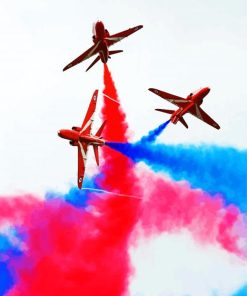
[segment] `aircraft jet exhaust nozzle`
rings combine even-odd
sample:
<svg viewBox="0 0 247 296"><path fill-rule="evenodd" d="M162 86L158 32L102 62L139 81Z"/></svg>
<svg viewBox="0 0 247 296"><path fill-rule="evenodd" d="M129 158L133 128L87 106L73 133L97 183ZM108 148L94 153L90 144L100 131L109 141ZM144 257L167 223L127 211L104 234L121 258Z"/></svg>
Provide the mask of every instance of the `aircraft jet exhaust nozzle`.
<svg viewBox="0 0 247 296"><path fill-rule="evenodd" d="M98 55L95 59L89 66L86 70L86 72L94 66L100 59L100 55ZM112 55L123 52L123 50L116 50L112 51L109 51L109 58L111 58L111 54Z"/></svg>
<svg viewBox="0 0 247 296"><path fill-rule="evenodd" d="M178 120L179 121L187 128L188 128L188 124L186 122L183 117L180 117L176 120L172 120L171 118L171 122L175 124L175 122L176 124ZM174 110L164 109L154 109L157 111L169 114L173 114L175 112Z"/></svg>

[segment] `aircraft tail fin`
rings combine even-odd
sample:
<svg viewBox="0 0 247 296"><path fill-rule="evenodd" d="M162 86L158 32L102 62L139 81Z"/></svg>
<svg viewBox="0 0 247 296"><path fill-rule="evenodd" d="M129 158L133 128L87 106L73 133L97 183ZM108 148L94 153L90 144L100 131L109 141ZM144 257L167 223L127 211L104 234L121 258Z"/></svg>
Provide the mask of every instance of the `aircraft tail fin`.
<svg viewBox="0 0 247 296"><path fill-rule="evenodd" d="M188 129L188 125L184 119L183 117L180 117L179 121Z"/></svg>
<svg viewBox="0 0 247 296"><path fill-rule="evenodd" d="M86 70L86 72L91 68L100 60L100 56L98 55L95 59Z"/></svg>
<svg viewBox="0 0 247 296"><path fill-rule="evenodd" d="M96 162L99 167L99 155L98 146L97 145L93 145L93 146L95 157Z"/></svg>
<svg viewBox="0 0 247 296"><path fill-rule="evenodd" d="M105 120L99 129L96 133L95 136L100 137L102 133L106 123L106 122Z"/></svg>
<svg viewBox="0 0 247 296"><path fill-rule="evenodd" d="M123 52L123 50L112 50L114 51L109 51L109 55L111 55Z"/></svg>
<svg viewBox="0 0 247 296"><path fill-rule="evenodd" d="M176 111L173 110L163 109L155 109L157 111L164 112L165 113L172 114Z"/></svg>

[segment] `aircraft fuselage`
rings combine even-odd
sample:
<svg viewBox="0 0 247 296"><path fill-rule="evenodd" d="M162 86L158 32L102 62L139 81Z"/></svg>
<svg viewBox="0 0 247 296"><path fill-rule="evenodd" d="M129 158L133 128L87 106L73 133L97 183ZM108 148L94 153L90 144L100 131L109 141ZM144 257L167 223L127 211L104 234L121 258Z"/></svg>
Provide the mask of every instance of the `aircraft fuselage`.
<svg viewBox="0 0 247 296"><path fill-rule="evenodd" d="M182 107L181 107L172 114L170 119L172 123L176 124L180 119L180 118L188 112L190 108L191 108L196 105L201 105L203 102L203 98L210 92L210 88L208 87L207 87L200 89L194 93L190 93L187 97L188 103L186 106Z"/></svg>
<svg viewBox="0 0 247 296"><path fill-rule="evenodd" d="M101 137L94 136L89 134L84 134L79 131L62 129L64 130L62 130L58 131L58 136L60 137L71 141L71 145L76 146L77 146L79 141L82 142L92 145L103 146L105 142Z"/></svg>
<svg viewBox="0 0 247 296"><path fill-rule="evenodd" d="M102 21L97 21L95 25L93 30L93 32L94 30L93 41L96 45L98 42L98 46L100 58L103 63L107 63L109 56L109 54L107 40L104 39L107 37L109 37L109 32L106 30Z"/></svg>
<svg viewBox="0 0 247 296"><path fill-rule="evenodd" d="M196 104L201 105L203 101L203 98L210 92L210 88L208 87L204 87L193 93L188 96L187 99L190 100Z"/></svg>

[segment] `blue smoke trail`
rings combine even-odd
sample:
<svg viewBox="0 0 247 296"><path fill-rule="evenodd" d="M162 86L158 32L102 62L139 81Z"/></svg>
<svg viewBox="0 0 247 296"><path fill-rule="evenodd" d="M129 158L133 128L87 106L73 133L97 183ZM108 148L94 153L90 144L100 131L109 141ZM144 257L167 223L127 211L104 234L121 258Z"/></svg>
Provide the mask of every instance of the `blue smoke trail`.
<svg viewBox="0 0 247 296"><path fill-rule="evenodd" d="M14 284L14 277L9 266L9 261L15 257L20 256L22 255L22 251L16 246L12 244L7 234L0 233L0 296L4 296L11 289ZM15 236L16 239L21 239L21 238L14 229L9 229L8 232Z"/></svg>
<svg viewBox="0 0 247 296"><path fill-rule="evenodd" d="M157 138L167 126L170 122L170 120L167 121L159 126L153 130L150 131L147 135L142 137L140 140L140 142L144 143L147 142L154 142Z"/></svg>
<svg viewBox="0 0 247 296"><path fill-rule="evenodd" d="M12 286L13 284L13 279L10 271L8 267L8 257L7 252L8 254L10 249L11 251L11 245L8 239L5 235L1 234L0 235L0 296L4 295Z"/></svg>
<svg viewBox="0 0 247 296"><path fill-rule="evenodd" d="M77 187L71 187L68 192L69 193L63 194L56 192L52 192L50 191L46 193L45 198L46 200L57 199L57 198L62 199L66 202L67 202L78 208L84 208L88 205L88 201L90 197L90 192L88 189L87 191L78 189ZM96 175L91 178L85 177L83 183L83 187L90 188L92 188L92 193L94 189L101 189L97 186L96 181ZM98 174L97 177L99 176Z"/></svg>
<svg viewBox="0 0 247 296"><path fill-rule="evenodd" d="M143 161L155 171L159 171L167 173L172 178L176 181L185 180L189 181L193 188L200 188L212 195L220 193L224 196L226 204L235 204L243 211L247 211L247 205L246 201L247 191L247 186L246 182L247 178L247 150L240 151L236 149L228 147L223 147L204 145L197 146L191 145L169 145L139 141L133 144L129 143L117 143L109 142L105 144L129 157L135 162Z"/></svg>
<svg viewBox="0 0 247 296"><path fill-rule="evenodd" d="M11 274L8 268L8 264L5 262L1 262L0 260L0 296L4 296L9 289L13 286L14 282Z"/></svg>
<svg viewBox="0 0 247 296"><path fill-rule="evenodd" d="M232 295L233 296L246 296L247 294L247 283L246 285Z"/></svg>

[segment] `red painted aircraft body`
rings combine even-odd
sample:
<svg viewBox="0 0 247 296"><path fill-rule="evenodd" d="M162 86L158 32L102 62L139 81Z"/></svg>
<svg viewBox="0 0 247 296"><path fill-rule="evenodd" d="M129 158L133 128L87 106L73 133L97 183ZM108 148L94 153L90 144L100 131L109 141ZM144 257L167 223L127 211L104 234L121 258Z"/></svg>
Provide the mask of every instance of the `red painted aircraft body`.
<svg viewBox="0 0 247 296"><path fill-rule="evenodd" d="M206 87L198 90L193 93L191 93L185 98L180 97L154 88L149 88L150 91L179 107L180 108L176 110L160 109L155 109L155 110L166 113L171 114L171 119L170 117L171 122L175 124L179 121L188 129L188 126L183 117L187 113L189 113L208 124L217 129L220 129L220 127L206 112L202 110L200 106L203 102L204 97L210 92L210 88Z"/></svg>
<svg viewBox="0 0 247 296"><path fill-rule="evenodd" d="M109 33L105 28L103 22L97 21L93 28L93 39L94 45L92 46L78 57L66 66L63 70L64 72L68 69L97 54L96 58L89 66L86 71L87 71L100 60L104 63L107 63L108 59L111 55L116 54L122 52L122 50L117 50L109 51L109 47L120 41L126 37L141 29L144 26L140 25L121 32L111 35Z"/></svg>
<svg viewBox="0 0 247 296"><path fill-rule="evenodd" d="M91 131L94 118L94 115L96 107L98 92L96 89L93 95L85 117L81 127L74 127L70 130L65 129L57 131L59 136L70 141L70 145L77 146L78 152L78 187L81 188L82 186L85 171L87 156L88 147L89 145L93 146L96 162L99 166L99 158L98 147L104 145L105 143L104 139L100 136L103 130L106 122L103 123L95 135L92 135Z"/></svg>

